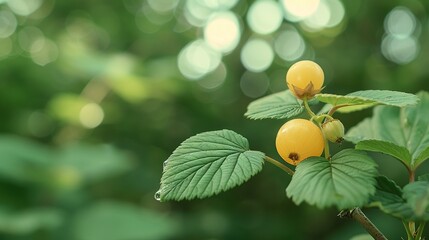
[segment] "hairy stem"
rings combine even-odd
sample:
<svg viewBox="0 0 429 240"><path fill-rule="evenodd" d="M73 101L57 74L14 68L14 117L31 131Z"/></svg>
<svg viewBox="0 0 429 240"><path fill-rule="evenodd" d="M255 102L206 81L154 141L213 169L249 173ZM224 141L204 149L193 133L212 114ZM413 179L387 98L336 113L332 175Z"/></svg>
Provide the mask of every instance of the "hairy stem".
<svg viewBox="0 0 429 240"><path fill-rule="evenodd" d="M264 159L268 162L272 164L286 172L288 174L292 176L294 173L294 171L288 167L276 160L270 157L266 156L265 157Z"/></svg>
<svg viewBox="0 0 429 240"><path fill-rule="evenodd" d="M351 210L345 210L341 211L338 215L340 218L349 218L353 219L362 225L369 234L376 240L387 240L387 239L383 234L366 216L362 211L360 208L355 208Z"/></svg>

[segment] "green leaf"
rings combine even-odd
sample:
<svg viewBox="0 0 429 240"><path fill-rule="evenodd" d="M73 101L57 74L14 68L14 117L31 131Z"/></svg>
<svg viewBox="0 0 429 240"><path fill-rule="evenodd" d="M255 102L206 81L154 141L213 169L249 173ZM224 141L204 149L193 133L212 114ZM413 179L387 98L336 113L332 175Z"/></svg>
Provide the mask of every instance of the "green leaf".
<svg viewBox="0 0 429 240"><path fill-rule="evenodd" d="M123 173L132 167L127 155L112 146L106 144L104 145L96 145L72 144L62 149L57 156L54 166L54 172L57 171L61 174L64 171L73 171L77 174L79 178L85 182L92 182L100 180Z"/></svg>
<svg viewBox="0 0 429 240"><path fill-rule="evenodd" d="M296 98L289 90L269 95L254 101L249 104L245 116L251 119L257 120L258 119L270 119L268 118L277 119L281 119L290 118L299 114L304 110L304 108L301 101Z"/></svg>
<svg viewBox="0 0 429 240"><path fill-rule="evenodd" d="M50 150L50 149L27 139L15 136L9 136L0 136L0 154L1 158L0 171L0 178L17 183L34 183L40 182L42 176L40 173L46 170L54 159L54 155Z"/></svg>
<svg viewBox="0 0 429 240"><path fill-rule="evenodd" d="M242 136L230 130L215 131L202 133L185 140L173 153L167 160L161 180L161 187L158 193L161 201L171 200L175 200L179 201L185 199L203 198L211 196L227 190L241 184L249 179L262 169L265 155L261 152L249 150L248 141Z"/></svg>
<svg viewBox="0 0 429 240"><path fill-rule="evenodd" d="M368 199L375 191L375 177L377 173L376 164L365 152L352 149L346 149L334 155L330 161L320 157L312 157L302 162L298 165L290 183L286 190L288 197L292 197L292 199L297 205L305 201L311 205L315 205L320 208L324 208L332 206L337 206L337 208L342 209L361 206L367 203Z"/></svg>
<svg viewBox="0 0 429 240"><path fill-rule="evenodd" d="M427 159L429 158L429 147L427 148L420 153L413 161L414 165L418 166L422 163Z"/></svg>
<svg viewBox="0 0 429 240"><path fill-rule="evenodd" d="M406 204L406 201L402 197L402 189L393 181L384 176L380 176L376 178L377 182L376 189L376 193L371 197L368 205L371 207L377 207L384 212L388 214L399 218L410 219L413 217L413 212L410 206Z"/></svg>
<svg viewBox="0 0 429 240"><path fill-rule="evenodd" d="M429 182L425 181L419 181L406 185L403 190L393 181L383 176L377 177L376 194L371 197L368 205L371 207L379 207L384 212L388 214L402 219L414 221L425 221L429 220L429 213L428 209L429 201Z"/></svg>
<svg viewBox="0 0 429 240"><path fill-rule="evenodd" d="M374 109L374 113L372 118L368 118L349 130L345 137L346 140L356 143L366 140L377 140L384 143L376 145L367 150L385 153L397 157L401 157L400 160L412 169L416 169L420 165L429 158L429 117L429 93L425 92L421 92L416 95L420 98L419 104L413 106L409 106L402 108L394 108L386 106L379 106ZM366 147L368 144L363 143L361 146ZM404 153L407 148L408 154Z"/></svg>
<svg viewBox="0 0 429 240"><path fill-rule="evenodd" d="M425 174L423 175L422 175L418 177L418 181L425 181L429 182L429 174Z"/></svg>
<svg viewBox="0 0 429 240"><path fill-rule="evenodd" d="M340 112L349 112L356 111L375 106L376 105L386 105L399 107L403 107L409 105L413 105L417 104L418 100L416 96L412 94L394 91L382 90L366 90L364 91L359 91L348 94L344 96L340 95L330 94L317 94L316 97L319 101L327 103L333 106L338 106L345 105L337 110Z"/></svg>
<svg viewBox="0 0 429 240"><path fill-rule="evenodd" d="M42 230L49 230L57 228L63 223L64 217L63 213L56 209L52 208L36 208L17 212L13 212L3 209L0 210L0 232L5 233L17 235L24 235L33 233Z"/></svg>
<svg viewBox="0 0 429 240"><path fill-rule="evenodd" d="M374 240L374 238L369 234L358 234L360 235L356 235L349 239L352 240Z"/></svg>
<svg viewBox="0 0 429 240"><path fill-rule="evenodd" d="M72 225L74 239L79 240L93 240L98 239L106 240L147 239L171 239L179 230L177 223L171 216L166 216L160 213L154 211L129 204L117 202L106 201L97 203L77 213Z"/></svg>
<svg viewBox="0 0 429 240"><path fill-rule="evenodd" d="M358 142L355 148L361 150L380 152L390 155L400 160L407 166L409 166L411 162L411 156L408 150L404 147L388 142L377 140L366 140Z"/></svg>
<svg viewBox="0 0 429 240"><path fill-rule="evenodd" d="M417 181L409 184L404 187L403 192L403 196L407 201L413 210L415 215L418 219L422 219L426 221L429 220L429 182L425 181Z"/></svg>

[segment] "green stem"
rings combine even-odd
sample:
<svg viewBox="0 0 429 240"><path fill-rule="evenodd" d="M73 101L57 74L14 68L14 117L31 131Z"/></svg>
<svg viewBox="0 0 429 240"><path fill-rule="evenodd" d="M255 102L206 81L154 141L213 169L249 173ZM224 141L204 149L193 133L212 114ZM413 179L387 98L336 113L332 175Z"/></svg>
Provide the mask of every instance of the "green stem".
<svg viewBox="0 0 429 240"><path fill-rule="evenodd" d="M414 239L413 236L415 236L416 232L415 223L414 221L410 221L409 223L408 221L408 230L410 233L412 237L412 238L410 239ZM409 168L407 168L409 175L409 183L411 183L415 181L415 170L413 170Z"/></svg>
<svg viewBox="0 0 429 240"><path fill-rule="evenodd" d="M415 227L415 223L414 221L410 221L408 224L409 228L409 230L412 236L415 236L416 231ZM414 239L413 237L412 239Z"/></svg>
<svg viewBox="0 0 429 240"><path fill-rule="evenodd" d="M308 104L308 101L306 97L305 96L303 100L304 106L307 112L310 116L311 117L315 117L316 115L311 109Z"/></svg>
<svg viewBox="0 0 429 240"><path fill-rule="evenodd" d="M419 225L419 226L417 230L416 237L415 239L417 240L421 240L422 238L423 233L425 226L426 222L421 222Z"/></svg>
<svg viewBox="0 0 429 240"><path fill-rule="evenodd" d="M318 116L323 117L324 117L330 120L334 120L334 119L331 115L327 114L322 114Z"/></svg>
<svg viewBox="0 0 429 240"><path fill-rule="evenodd" d="M408 222L404 221L402 221L407 234L407 240L413 240L413 237L411 232L410 231L409 227Z"/></svg>
<svg viewBox="0 0 429 240"><path fill-rule="evenodd" d="M342 107L346 107L351 105L348 104L341 104L343 105L339 105L332 107L328 113L328 115L332 116L335 112L337 110Z"/></svg>
<svg viewBox="0 0 429 240"><path fill-rule="evenodd" d="M332 159L331 158L329 146L329 142L325 137L325 150L324 148L325 158L328 160Z"/></svg>
<svg viewBox="0 0 429 240"><path fill-rule="evenodd" d="M337 215L341 218L349 218L353 219L362 225L369 234L376 240L387 240L387 239L383 234L366 216L362 211L360 208L355 208L351 210L349 210L341 211L339 215Z"/></svg>
<svg viewBox="0 0 429 240"><path fill-rule="evenodd" d="M288 174L292 176L294 173L294 171L288 167L276 160L270 157L266 156L265 157L264 159L268 162L272 164L286 172Z"/></svg>

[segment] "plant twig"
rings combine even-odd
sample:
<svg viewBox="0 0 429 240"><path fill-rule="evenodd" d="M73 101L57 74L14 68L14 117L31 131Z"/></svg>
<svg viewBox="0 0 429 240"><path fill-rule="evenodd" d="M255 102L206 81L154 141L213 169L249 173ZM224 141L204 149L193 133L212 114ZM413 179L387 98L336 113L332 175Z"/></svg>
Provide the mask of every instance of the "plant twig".
<svg viewBox="0 0 429 240"><path fill-rule="evenodd" d="M278 167L284 171L288 174L292 176L294 173L294 171L288 167L276 160L270 157L266 156L265 157L264 159L268 162Z"/></svg>
<svg viewBox="0 0 429 240"><path fill-rule="evenodd" d="M360 208L353 208L355 209L341 211L338 215L341 218L348 218L353 219L361 224L370 235L376 240L387 240L387 239L383 234L366 216L362 211Z"/></svg>

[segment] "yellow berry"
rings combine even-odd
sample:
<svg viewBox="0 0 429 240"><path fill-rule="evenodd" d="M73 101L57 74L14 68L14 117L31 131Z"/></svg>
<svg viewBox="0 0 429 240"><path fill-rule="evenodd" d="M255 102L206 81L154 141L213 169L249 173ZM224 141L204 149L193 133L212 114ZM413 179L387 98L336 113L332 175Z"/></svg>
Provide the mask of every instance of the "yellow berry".
<svg viewBox="0 0 429 240"><path fill-rule="evenodd" d="M312 61L307 60L303 60L296 63L291 66L288 71L286 75L286 81L287 85L290 90L297 98L301 99L305 98L309 99L321 91L324 81L324 73L321 67L316 63Z"/></svg>
<svg viewBox="0 0 429 240"><path fill-rule="evenodd" d="M287 162L292 165L296 165L306 158L314 156L320 156L324 150L325 142L323 134L319 127L312 122L308 120L304 119L294 119L285 123L279 130L276 139L276 148L280 156Z"/></svg>

